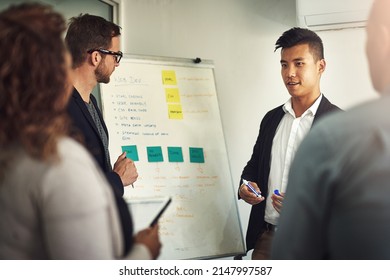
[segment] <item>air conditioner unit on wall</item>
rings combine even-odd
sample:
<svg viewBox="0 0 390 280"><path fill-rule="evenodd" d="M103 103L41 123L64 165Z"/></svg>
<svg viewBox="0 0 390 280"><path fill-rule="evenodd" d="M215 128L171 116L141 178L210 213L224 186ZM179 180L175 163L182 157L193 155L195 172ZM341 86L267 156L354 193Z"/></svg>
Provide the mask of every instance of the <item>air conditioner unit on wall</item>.
<svg viewBox="0 0 390 280"><path fill-rule="evenodd" d="M339 29L365 26L373 0L296 0L296 4L297 22L298 26L314 30L320 30Z"/></svg>

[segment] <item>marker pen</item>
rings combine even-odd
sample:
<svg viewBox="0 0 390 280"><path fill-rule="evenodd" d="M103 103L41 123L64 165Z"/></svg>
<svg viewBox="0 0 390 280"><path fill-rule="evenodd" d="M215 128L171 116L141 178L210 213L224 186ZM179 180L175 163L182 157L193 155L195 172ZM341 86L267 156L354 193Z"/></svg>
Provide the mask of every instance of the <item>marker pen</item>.
<svg viewBox="0 0 390 280"><path fill-rule="evenodd" d="M242 179L244 185L248 187L257 197L261 197L261 193L258 193L248 181L244 179Z"/></svg>

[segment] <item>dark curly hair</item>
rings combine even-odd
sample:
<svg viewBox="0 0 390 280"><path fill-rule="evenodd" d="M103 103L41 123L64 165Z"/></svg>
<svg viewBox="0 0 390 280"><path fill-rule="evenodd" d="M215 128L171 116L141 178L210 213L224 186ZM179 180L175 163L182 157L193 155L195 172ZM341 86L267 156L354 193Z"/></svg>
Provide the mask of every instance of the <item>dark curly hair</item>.
<svg viewBox="0 0 390 280"><path fill-rule="evenodd" d="M4 151L13 145L21 145L29 155L40 160L45 160L56 158L57 152L57 142L60 136L68 134L68 120L66 112L66 107L70 94L70 89L65 61L67 52L62 36L66 28L66 23L61 14L54 11L50 6L36 3L13 5L0 13L0 146L0 150ZM2 164L0 160L0 170Z"/></svg>

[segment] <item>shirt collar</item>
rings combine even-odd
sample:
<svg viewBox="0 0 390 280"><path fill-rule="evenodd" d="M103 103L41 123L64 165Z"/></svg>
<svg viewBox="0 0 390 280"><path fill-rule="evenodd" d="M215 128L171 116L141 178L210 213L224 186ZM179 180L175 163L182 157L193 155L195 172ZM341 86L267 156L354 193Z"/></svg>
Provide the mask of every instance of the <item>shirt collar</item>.
<svg viewBox="0 0 390 280"><path fill-rule="evenodd" d="M315 116L318 109L320 103L322 99L323 94L321 93L319 97L316 100L302 115L302 117L303 117L310 113L314 116ZM295 113L293 110L292 106L291 97L283 106L283 111L284 109L285 113L289 113L291 115L295 117Z"/></svg>

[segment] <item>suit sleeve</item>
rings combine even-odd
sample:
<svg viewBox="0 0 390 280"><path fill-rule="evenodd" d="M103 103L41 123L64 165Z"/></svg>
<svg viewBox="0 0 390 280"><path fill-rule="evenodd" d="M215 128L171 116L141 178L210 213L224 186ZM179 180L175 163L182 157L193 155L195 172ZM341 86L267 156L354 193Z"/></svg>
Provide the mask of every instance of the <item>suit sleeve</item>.
<svg viewBox="0 0 390 280"><path fill-rule="evenodd" d="M112 171L113 172L109 172L105 173L106 177L110 184L113 188L115 192L121 196L123 196L124 192L124 187L120 177L116 172Z"/></svg>
<svg viewBox="0 0 390 280"><path fill-rule="evenodd" d="M259 168L259 160L260 148L262 140L261 135L261 128L260 128L255 145L254 145L252 154L250 159L247 163L242 172L239 184L239 188L240 187L242 183L242 179L245 179L249 181L256 181L257 175ZM242 199L241 198L238 190L238 199Z"/></svg>
<svg viewBox="0 0 390 280"><path fill-rule="evenodd" d="M258 136L255 144L253 150L252 155L250 159L247 163L242 172L241 177L247 180L256 182L262 190L262 191L266 191L268 179L269 170L270 166L270 157L273 138L278 125L284 114L284 111L282 110L282 106L280 106L268 112L264 117L261 122ZM241 178L240 180L240 186L241 184Z"/></svg>

